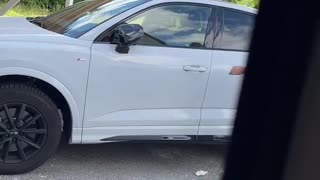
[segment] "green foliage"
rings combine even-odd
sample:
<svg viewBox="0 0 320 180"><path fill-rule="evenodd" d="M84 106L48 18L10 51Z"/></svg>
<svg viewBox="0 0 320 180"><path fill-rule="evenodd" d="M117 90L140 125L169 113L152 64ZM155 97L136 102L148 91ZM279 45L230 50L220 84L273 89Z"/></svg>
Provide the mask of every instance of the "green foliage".
<svg viewBox="0 0 320 180"><path fill-rule="evenodd" d="M242 5L250 7L255 8L257 9L259 6L260 0L230 0L231 2Z"/></svg>
<svg viewBox="0 0 320 180"><path fill-rule="evenodd" d="M64 2L66 2L63 0L21 0L20 4L23 5L30 7L34 7L45 8L49 10L53 10L61 8L64 6Z"/></svg>
<svg viewBox="0 0 320 180"><path fill-rule="evenodd" d="M30 17L45 16L49 14L50 12L49 10L45 8L41 8L37 7L22 5L20 4L16 6L7 13L6 16L23 16ZM5 2L1 1L0 2L0 10L5 4Z"/></svg>
<svg viewBox="0 0 320 180"><path fill-rule="evenodd" d="M65 4L65 0L21 0L19 4L9 11L6 15L9 16L25 16L30 17L41 16L45 16L51 13L61 9L64 8ZM10 0L0 0L0 8L1 8ZM83 0L74 0L74 4L75 3L82 1Z"/></svg>
<svg viewBox="0 0 320 180"><path fill-rule="evenodd" d="M50 11L55 11L64 7L65 3L65 0L20 0L20 3L17 5L24 7L28 7L37 8L46 9ZM10 0L0 0L0 4L3 4L8 2ZM76 3L82 0L74 0L75 4Z"/></svg>

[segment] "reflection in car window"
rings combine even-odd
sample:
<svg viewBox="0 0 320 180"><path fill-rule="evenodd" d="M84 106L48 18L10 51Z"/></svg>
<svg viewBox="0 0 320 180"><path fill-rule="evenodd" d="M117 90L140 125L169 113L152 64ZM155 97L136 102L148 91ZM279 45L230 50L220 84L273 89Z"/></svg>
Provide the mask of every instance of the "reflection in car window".
<svg viewBox="0 0 320 180"><path fill-rule="evenodd" d="M145 34L142 38L137 44L143 45L164 46L176 47L197 48L204 48L205 41L207 29L211 8L207 7L196 6L188 5L167 5L169 6L158 7L147 11L133 18L125 23L132 24L138 24L142 26L144 30Z"/></svg>
<svg viewBox="0 0 320 180"><path fill-rule="evenodd" d="M223 32L222 41L219 48L223 49L236 50L247 51L249 47L252 32L254 24L254 16L252 15L242 13L234 11L229 10L225 10L224 13L224 21Z"/></svg>
<svg viewBox="0 0 320 180"><path fill-rule="evenodd" d="M105 21L126 11L149 1L151 0L100 0L89 0L91 1L86 1L75 4L75 5L49 16L38 20L46 29L71 37L77 38L92 29L99 25Z"/></svg>

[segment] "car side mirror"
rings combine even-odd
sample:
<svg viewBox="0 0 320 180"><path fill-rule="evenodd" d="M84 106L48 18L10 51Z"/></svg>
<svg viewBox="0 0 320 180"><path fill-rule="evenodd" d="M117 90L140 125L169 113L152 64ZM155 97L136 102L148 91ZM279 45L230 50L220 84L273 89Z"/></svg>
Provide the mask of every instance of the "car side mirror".
<svg viewBox="0 0 320 180"><path fill-rule="evenodd" d="M143 27L137 24L122 24L116 28L114 32L113 37L112 43L113 43L117 44L116 51L119 53L123 54L127 54L129 51L129 46L134 45L137 43L137 42L143 35L144 34Z"/></svg>

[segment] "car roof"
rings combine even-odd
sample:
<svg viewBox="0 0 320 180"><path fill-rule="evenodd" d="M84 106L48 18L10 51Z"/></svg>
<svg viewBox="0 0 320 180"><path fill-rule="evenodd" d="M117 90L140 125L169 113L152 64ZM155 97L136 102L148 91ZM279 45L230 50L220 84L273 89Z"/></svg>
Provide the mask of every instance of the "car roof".
<svg viewBox="0 0 320 180"><path fill-rule="evenodd" d="M228 8L242 11L256 14L258 11L255 9L248 7L244 6L229 2L221 0L153 0L151 1L156 1L160 3L171 2L185 2L194 3L203 4L214 5L216 6Z"/></svg>

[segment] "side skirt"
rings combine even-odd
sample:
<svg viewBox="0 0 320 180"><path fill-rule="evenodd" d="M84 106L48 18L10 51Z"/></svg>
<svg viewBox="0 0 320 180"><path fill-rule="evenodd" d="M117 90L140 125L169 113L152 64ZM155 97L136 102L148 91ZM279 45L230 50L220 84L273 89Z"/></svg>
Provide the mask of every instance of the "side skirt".
<svg viewBox="0 0 320 180"><path fill-rule="evenodd" d="M102 139L99 141L106 142L155 142L176 143L186 143L215 144L227 144L231 142L231 136L222 136L206 135L194 136L196 135L173 136L167 135L169 136L117 136L109 138Z"/></svg>

